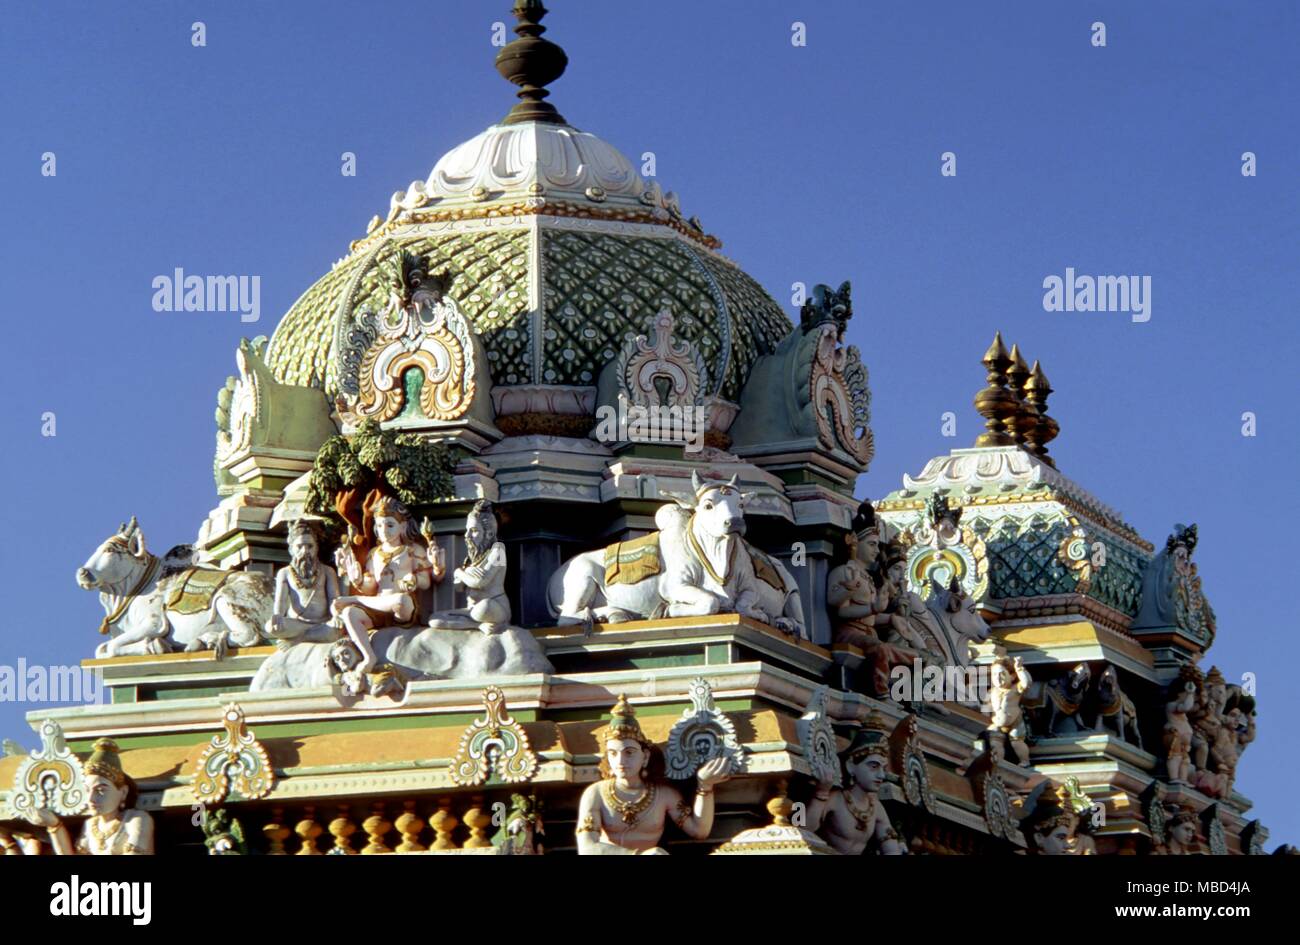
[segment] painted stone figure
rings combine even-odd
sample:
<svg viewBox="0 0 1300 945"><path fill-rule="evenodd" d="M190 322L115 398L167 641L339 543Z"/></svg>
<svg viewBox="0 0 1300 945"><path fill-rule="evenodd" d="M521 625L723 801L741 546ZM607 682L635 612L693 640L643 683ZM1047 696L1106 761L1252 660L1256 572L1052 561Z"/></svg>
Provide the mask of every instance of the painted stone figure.
<svg viewBox="0 0 1300 945"><path fill-rule="evenodd" d="M893 666L911 667L919 652L906 646L887 643L881 637L878 626L890 623L890 616L885 611L889 600L879 587L876 577L881 550L880 529L871 503L864 500L854 518L849 537L850 559L830 572L827 579L827 605L831 612L835 642L855 646L862 650L869 666L868 684L872 695L883 696L889 692L889 673Z"/></svg>
<svg viewBox="0 0 1300 945"><path fill-rule="evenodd" d="M466 588L467 606L452 611L436 613L429 621L429 627L445 629L479 629L485 633L498 632L511 621L511 607L505 591L507 564L505 544L497 540L498 522L491 502L479 499L468 514L465 535L468 553L462 564L452 573L455 583Z"/></svg>
<svg viewBox="0 0 1300 945"><path fill-rule="evenodd" d="M327 669L332 683L340 688L345 695L357 697L368 693L377 697L389 695L399 700L404 694L408 680L401 670L387 663L377 663L367 672L357 672L362 659L360 652L349 636L335 641L330 647L327 656Z"/></svg>
<svg viewBox="0 0 1300 945"><path fill-rule="evenodd" d="M1038 680L1028 687L1020 699L1024 710L1028 711L1035 724L1035 734L1040 737L1053 737L1075 734L1085 730L1081 712L1092 676L1090 666L1082 661L1057 678L1044 682Z"/></svg>
<svg viewBox="0 0 1300 945"><path fill-rule="evenodd" d="M290 525L288 536L290 564L277 572L272 616L268 619L265 630L267 636L282 646L294 641L329 642L339 637L340 629L333 622L332 604L340 595L338 575L334 568L319 560L319 539L315 528L304 519Z"/></svg>
<svg viewBox="0 0 1300 945"><path fill-rule="evenodd" d="M1100 674L1096 686L1096 708L1097 712L1094 727L1096 731L1113 730L1120 739L1134 741L1138 748L1142 748L1141 734L1138 727L1136 706L1120 687L1117 669L1113 666L1107 665Z"/></svg>
<svg viewBox="0 0 1300 945"><path fill-rule="evenodd" d="M1185 665L1179 676L1170 686L1165 705L1166 721L1163 731L1163 739L1166 759L1167 777L1172 782L1188 782L1193 771L1191 756L1194 734L1190 719L1191 713L1196 709L1200 684L1200 673L1194 666Z"/></svg>
<svg viewBox="0 0 1300 945"><path fill-rule="evenodd" d="M693 494L661 507L655 517L658 532L572 557L553 575L548 586L548 602L560 625L735 613L775 627L781 617L762 610L756 561L744 539L743 506L750 496L740 491L735 477L728 481L704 480L692 470Z"/></svg>
<svg viewBox="0 0 1300 945"><path fill-rule="evenodd" d="M877 853L888 855L907 854L907 849L893 828L888 815L880 801L879 792L888 772L890 752L889 734L880 715L872 712L841 757L850 782L848 788L839 788L828 782L818 783L807 811L809 828L822 834L834 849L845 855L860 855L875 843Z"/></svg>
<svg viewBox="0 0 1300 945"><path fill-rule="evenodd" d="M417 536L411 514L398 499L379 495L367 510L371 523L373 544L362 564L352 540L338 550L336 561L348 581L350 593L334 600L332 609L362 656L360 663L350 672L350 685L358 690L362 687L358 677L371 671L377 660L371 641L374 631L390 626L413 627L419 622L419 595L443 576L443 565L439 550L428 546L430 535L425 533L423 542Z"/></svg>
<svg viewBox="0 0 1300 945"><path fill-rule="evenodd" d="M154 851L154 825L150 814L135 808L136 786L122 769L116 744L112 739L101 738L94 743L92 754L83 766L88 792L89 816L75 845L58 816L48 809L40 808L34 811L31 819L47 828L52 847L57 855L152 855Z"/></svg>
<svg viewBox="0 0 1300 945"><path fill-rule="evenodd" d="M96 649L97 658L210 649L221 660L231 646L248 647L261 642L263 628L272 608L270 584L264 575L254 572L217 570L192 566L193 548L182 544L161 558L148 551L142 532L134 517L100 545L76 573L76 581L83 589L99 591L105 615L98 629L109 638Z"/></svg>
<svg viewBox="0 0 1300 945"><path fill-rule="evenodd" d="M1021 696L1032 686L1033 682L1020 657L1009 659L1003 654L991 664L989 700L992 715L990 727L1005 734L1020 764L1025 765L1029 763L1029 751L1026 741L1027 731L1021 707Z"/></svg>
<svg viewBox="0 0 1300 945"><path fill-rule="evenodd" d="M607 725L596 735L601 752L600 771L604 779L585 788L579 804L576 835L580 855L666 854L659 844L667 819L671 819L689 838L705 840L712 831L714 812L713 789L731 775L731 761L723 755L701 766L696 775L698 787L693 803L688 805L678 790L663 780L663 758L658 748L644 734L625 696L620 695Z"/></svg>
<svg viewBox="0 0 1300 945"><path fill-rule="evenodd" d="M1199 841L1198 818L1197 813L1191 807L1173 806L1169 814L1165 829L1165 843L1156 847L1152 852L1158 855L1199 855L1203 853Z"/></svg>
<svg viewBox="0 0 1300 945"><path fill-rule="evenodd" d="M1052 783L1045 781L1039 784L1027 804L1029 808L1025 818L1026 826L1024 830L1031 852L1040 855L1072 855L1076 854L1075 832L1078 822L1078 815L1071 804L1068 790L1062 786L1053 793L1050 789Z"/></svg>

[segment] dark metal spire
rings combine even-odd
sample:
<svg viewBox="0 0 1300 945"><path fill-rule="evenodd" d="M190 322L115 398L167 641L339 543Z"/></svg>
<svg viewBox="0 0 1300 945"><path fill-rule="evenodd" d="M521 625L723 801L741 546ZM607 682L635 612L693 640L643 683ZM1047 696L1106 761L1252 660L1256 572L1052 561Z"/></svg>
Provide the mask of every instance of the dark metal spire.
<svg viewBox="0 0 1300 945"><path fill-rule="evenodd" d="M519 22L513 30L518 37L503 48L495 60L496 69L504 78L521 87L517 95L520 100L501 123L512 124L535 121L565 124L565 120L553 106L543 100L550 94L544 87L559 78L565 70L568 60L562 48L540 36L547 29L539 23L548 12L540 0L516 0L512 12Z"/></svg>

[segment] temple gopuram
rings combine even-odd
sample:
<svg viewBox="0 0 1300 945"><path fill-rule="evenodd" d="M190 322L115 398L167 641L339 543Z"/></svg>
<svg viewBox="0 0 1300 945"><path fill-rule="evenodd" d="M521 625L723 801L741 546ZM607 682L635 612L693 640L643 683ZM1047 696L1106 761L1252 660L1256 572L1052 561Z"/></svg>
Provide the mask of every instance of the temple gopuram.
<svg viewBox="0 0 1300 945"><path fill-rule="evenodd" d="M30 712L31 731L0 756L0 841L7 855L656 854L686 855L1263 854L1268 834L1234 785L1239 760L1255 735L1255 696L1211 665L1216 620L1197 576L1195 524L1146 538L1055 463L1046 369L997 334L986 353L967 352L982 432L973 445L913 465L896 490L864 502L854 488L874 457L867 365L854 345L851 283L823 273L793 321L678 200L597 135L574 128L547 98L568 57L546 37L541 2L517 0L513 41L498 51L496 70L519 90L510 111L401 191L266 336L242 341L216 403L215 506L195 510L196 540L178 545L133 517L95 548L77 573L94 653L82 665L103 675L106 703Z"/></svg>

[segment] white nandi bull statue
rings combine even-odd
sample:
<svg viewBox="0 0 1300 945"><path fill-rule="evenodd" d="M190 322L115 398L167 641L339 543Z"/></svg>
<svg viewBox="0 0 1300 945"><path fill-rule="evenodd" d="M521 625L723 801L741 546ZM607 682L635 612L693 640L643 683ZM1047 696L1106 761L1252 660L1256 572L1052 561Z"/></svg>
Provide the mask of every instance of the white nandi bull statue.
<svg viewBox="0 0 1300 945"><path fill-rule="evenodd" d="M946 589L931 577L931 593L925 602L929 614L934 617L942 631L944 637L940 641L945 661L949 665L968 666L971 662L970 643L984 641L989 637L990 627L979 612L976 600L965 592L955 577Z"/></svg>
<svg viewBox="0 0 1300 945"><path fill-rule="evenodd" d="M187 555L178 555L175 550L161 559L147 551L143 535L134 517L103 543L77 572L76 581L83 589L99 591L105 614L99 631L111 637L96 649L96 657L164 653L180 647L188 651L212 649L217 659L223 659L230 645L241 647L256 645L262 638L262 628L273 610L271 581L259 573L191 567Z"/></svg>
<svg viewBox="0 0 1300 945"><path fill-rule="evenodd" d="M750 547L744 539L743 507L750 497L737 489L737 476L726 482L705 482L692 470L693 495L662 506L655 515L658 532L572 557L552 577L548 586L548 602L560 625L734 613L777 627L784 632L805 635L801 603L795 581L778 561Z"/></svg>

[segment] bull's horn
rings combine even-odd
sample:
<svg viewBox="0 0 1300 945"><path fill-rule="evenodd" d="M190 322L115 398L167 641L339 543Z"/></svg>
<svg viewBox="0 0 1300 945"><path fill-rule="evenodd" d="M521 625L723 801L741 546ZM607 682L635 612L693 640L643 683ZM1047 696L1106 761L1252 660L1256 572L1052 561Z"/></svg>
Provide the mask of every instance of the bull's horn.
<svg viewBox="0 0 1300 945"><path fill-rule="evenodd" d="M700 478L697 470L692 469L691 475L692 477L692 487L693 493L698 494L703 487L703 483Z"/></svg>
<svg viewBox="0 0 1300 945"><path fill-rule="evenodd" d="M728 486L733 488L737 485L738 479L738 473L733 475L727 483Z"/></svg>

